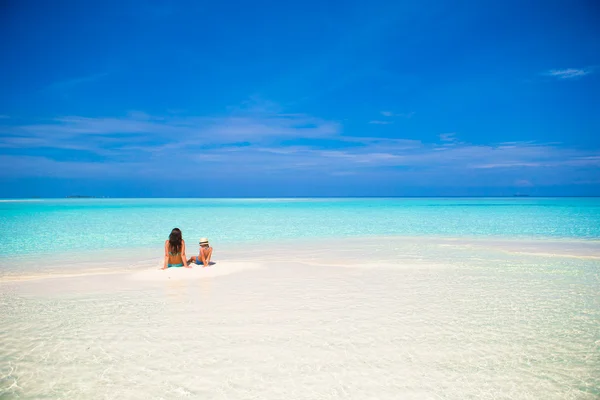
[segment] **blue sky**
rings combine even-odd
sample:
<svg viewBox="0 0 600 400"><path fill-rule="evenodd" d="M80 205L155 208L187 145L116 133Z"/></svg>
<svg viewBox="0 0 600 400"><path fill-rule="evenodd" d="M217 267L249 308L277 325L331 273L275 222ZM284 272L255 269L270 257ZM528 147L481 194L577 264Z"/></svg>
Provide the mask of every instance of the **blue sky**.
<svg viewBox="0 0 600 400"><path fill-rule="evenodd" d="M238 196L338 196L551 195L600 195L600 8L595 1L306 1L298 2L264 1L245 2L59 1L7 1L0 3L0 51L4 58L0 66L0 197L87 195L119 197Z"/></svg>

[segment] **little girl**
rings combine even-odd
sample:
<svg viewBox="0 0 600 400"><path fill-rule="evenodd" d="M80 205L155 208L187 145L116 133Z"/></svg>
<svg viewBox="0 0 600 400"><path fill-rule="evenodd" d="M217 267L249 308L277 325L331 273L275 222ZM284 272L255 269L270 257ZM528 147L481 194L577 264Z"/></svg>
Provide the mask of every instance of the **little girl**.
<svg viewBox="0 0 600 400"><path fill-rule="evenodd" d="M209 266L212 254L213 248L210 246L207 238L201 238L199 242L199 255L191 258L186 262L190 263L194 262L199 265L201 263L203 264L203 268Z"/></svg>

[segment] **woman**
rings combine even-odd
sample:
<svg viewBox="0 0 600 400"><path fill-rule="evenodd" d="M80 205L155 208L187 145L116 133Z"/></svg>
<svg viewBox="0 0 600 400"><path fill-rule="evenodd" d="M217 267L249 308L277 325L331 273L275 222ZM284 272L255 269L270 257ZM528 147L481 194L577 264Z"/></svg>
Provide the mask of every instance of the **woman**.
<svg viewBox="0 0 600 400"><path fill-rule="evenodd" d="M210 246L207 238L201 238L199 241L199 256L194 256L187 261L189 263L196 263L198 266L201 262L205 268L210 265L213 248Z"/></svg>
<svg viewBox="0 0 600 400"><path fill-rule="evenodd" d="M170 234L168 239L165 243L165 253L164 264L162 269L166 269L172 267L179 267L183 266L189 269L187 262L185 252L185 242L182 238L182 234L179 228L174 228Z"/></svg>

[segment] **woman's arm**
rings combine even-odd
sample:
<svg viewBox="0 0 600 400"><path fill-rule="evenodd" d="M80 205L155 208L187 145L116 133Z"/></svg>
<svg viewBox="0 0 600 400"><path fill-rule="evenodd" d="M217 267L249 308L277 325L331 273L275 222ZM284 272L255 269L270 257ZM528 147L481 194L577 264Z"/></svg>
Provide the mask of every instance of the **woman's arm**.
<svg viewBox="0 0 600 400"><path fill-rule="evenodd" d="M162 269L167 269L168 259L168 241L165 241L165 251L163 267Z"/></svg>
<svg viewBox="0 0 600 400"><path fill-rule="evenodd" d="M185 242L186 241L182 240L182 245L181 256L184 267L188 267L186 254L185 251Z"/></svg>

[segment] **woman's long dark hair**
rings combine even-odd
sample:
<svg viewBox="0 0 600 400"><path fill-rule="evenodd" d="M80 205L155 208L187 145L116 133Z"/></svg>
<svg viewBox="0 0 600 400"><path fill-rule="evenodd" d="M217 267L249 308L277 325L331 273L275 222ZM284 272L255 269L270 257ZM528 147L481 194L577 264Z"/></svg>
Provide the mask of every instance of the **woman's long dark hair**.
<svg viewBox="0 0 600 400"><path fill-rule="evenodd" d="M174 228L170 234L169 237L169 245L170 251L174 253L178 253L181 251L182 247L182 234L179 228Z"/></svg>

